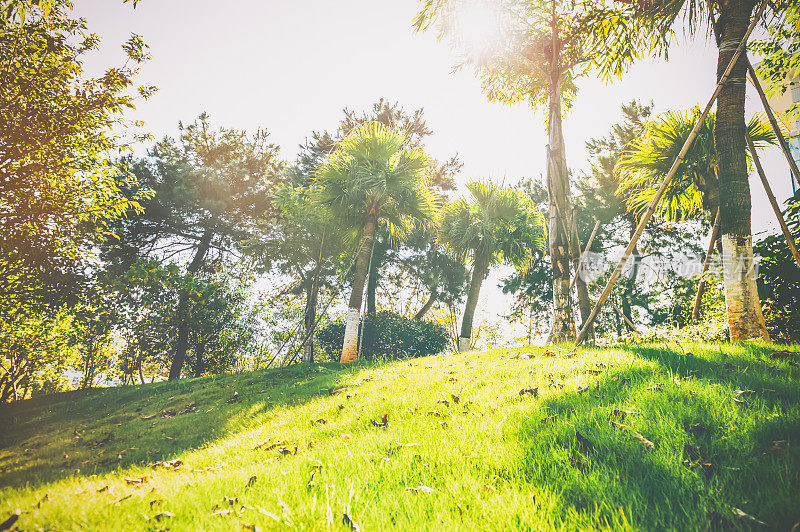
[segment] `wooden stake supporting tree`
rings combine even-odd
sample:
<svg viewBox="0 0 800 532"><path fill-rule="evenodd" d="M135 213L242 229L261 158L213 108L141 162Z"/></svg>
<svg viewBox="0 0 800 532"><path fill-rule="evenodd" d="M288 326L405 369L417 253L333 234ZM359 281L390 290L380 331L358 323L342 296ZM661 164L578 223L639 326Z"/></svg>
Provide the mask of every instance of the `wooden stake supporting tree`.
<svg viewBox="0 0 800 532"><path fill-rule="evenodd" d="M715 89L703 112L700 116L670 169L641 219L632 238L593 309L587 321L583 326L576 340L578 344L586 340L589 328L609 296L626 263L654 212L664 193L690 147L723 87L728 80L731 72L745 49L749 37L768 4L768 0L762 1L724 72L719 78Z"/></svg>
<svg viewBox="0 0 800 532"><path fill-rule="evenodd" d="M762 184L763 185L773 210L780 225L788 246L799 268L800 266L800 255L793 237L783 217L778 203L767 180L767 178L753 143L748 135L747 140L749 149Z"/></svg>

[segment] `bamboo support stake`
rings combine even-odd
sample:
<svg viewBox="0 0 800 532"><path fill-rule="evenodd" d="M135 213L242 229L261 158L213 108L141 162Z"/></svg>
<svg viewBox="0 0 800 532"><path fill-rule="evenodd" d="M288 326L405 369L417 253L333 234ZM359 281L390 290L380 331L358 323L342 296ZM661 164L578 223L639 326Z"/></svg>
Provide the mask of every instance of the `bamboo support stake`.
<svg viewBox="0 0 800 532"><path fill-rule="evenodd" d="M720 217L720 211L718 207L710 236L709 243L703 265L700 273L701 277L698 287L692 311L691 323L696 323L699 318L699 312L701 299L705 289L706 282L702 277L707 271L709 267L711 257L713 253L714 246L718 238Z"/></svg>
<svg viewBox="0 0 800 532"><path fill-rule="evenodd" d="M768 4L768 0L762 0L761 3L728 65L719 80L713 93L702 114L695 124L690 134L643 216L632 238L593 309L589 317L576 338L576 345L586 340L589 327L593 322L602 306L608 298L614 285L621 274L626 262L633 250L646 226L653 214L666 189L694 140L717 98L723 86L727 81L730 74L745 49L749 37Z"/></svg>
<svg viewBox="0 0 800 532"><path fill-rule="evenodd" d="M800 266L800 255L793 237L784 219L777 201L767 180L766 175L761 164L753 142L749 135L745 136L755 165L761 181L773 210L780 225L788 246L799 268Z"/></svg>

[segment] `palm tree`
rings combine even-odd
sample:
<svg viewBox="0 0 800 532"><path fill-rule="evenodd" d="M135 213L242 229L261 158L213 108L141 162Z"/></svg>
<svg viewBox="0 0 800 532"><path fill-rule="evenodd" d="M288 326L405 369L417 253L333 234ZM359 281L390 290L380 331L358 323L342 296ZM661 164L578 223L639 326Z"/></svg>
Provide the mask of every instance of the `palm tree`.
<svg viewBox="0 0 800 532"><path fill-rule="evenodd" d="M661 117L649 123L641 135L625 147L615 170L619 177L618 195L626 197L627 208L634 213L641 214L648 206L673 162L677 157L691 130L701 114L699 107L686 112L668 112ZM708 114L698 134L670 183L654 214L663 220L676 221L704 214L709 221L713 219L720 204L720 192L718 176L718 158L716 153L714 135L716 116L713 112ZM777 143L777 139L770 125L761 116L755 116L747 123L747 132L756 147Z"/></svg>
<svg viewBox="0 0 800 532"><path fill-rule="evenodd" d="M382 226L394 242L402 241L415 225L426 225L434 219L435 197L427 185L431 159L419 148L406 148L406 135L377 122L364 122L350 131L338 147L326 160L318 172L312 193L315 202L329 206L342 225L352 229L353 236L359 243L356 254L354 279L349 303L341 361L346 364L357 358L359 321L365 283L376 233Z"/></svg>
<svg viewBox="0 0 800 532"><path fill-rule="evenodd" d="M723 260L723 274L730 340L739 341L754 338L768 338L755 282L751 222L751 201L746 154L746 124L745 119L746 79L748 74L749 60L745 49L730 72L729 81L722 86L716 99L717 111L714 138L717 160L717 175L719 186L719 229ZM677 19L682 15L687 20L690 31L695 31L708 20L712 20L712 26L718 45L718 58L715 76L718 81L735 55L739 43L743 40L755 11L759 17L767 5L779 17L793 2L757 2L753 0L664 0L657 2L637 2L641 16L659 26L664 36L670 35Z"/></svg>
<svg viewBox="0 0 800 532"><path fill-rule="evenodd" d="M544 216L528 196L514 189L500 187L494 184L474 181L467 185L472 199L461 198L444 208L440 217L439 240L457 260L464 262L470 259L473 265L470 283L458 345L460 351L469 350L474 315L482 283L488 274L490 267L505 261L522 270L529 268L545 249L546 229Z"/></svg>
<svg viewBox="0 0 800 532"><path fill-rule="evenodd" d="M627 209L635 215L641 215L653 199L663 178L676 158L694 125L701 115L699 107L687 112L669 112L659 119L648 124L646 130L625 149L615 169L615 173L619 176L618 194L626 198ZM657 207L655 216L672 222L698 215L704 216L708 222L714 220L709 239L709 255L718 238L720 195L718 159L714 135L716 117L714 113L709 113L692 145L670 183ZM777 143L777 138L769 124L759 116L755 116L747 123L747 133L755 147ZM700 301L706 285L702 278L698 287L692 314L692 322L698 319ZM709 263L707 254L701 274L705 273ZM756 317L761 316L760 307L756 309Z"/></svg>

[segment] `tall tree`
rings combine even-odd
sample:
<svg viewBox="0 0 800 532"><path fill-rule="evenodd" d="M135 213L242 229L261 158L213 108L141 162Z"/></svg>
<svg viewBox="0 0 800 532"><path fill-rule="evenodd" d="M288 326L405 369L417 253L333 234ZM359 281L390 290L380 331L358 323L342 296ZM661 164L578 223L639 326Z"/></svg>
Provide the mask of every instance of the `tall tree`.
<svg viewBox="0 0 800 532"><path fill-rule="evenodd" d="M531 267L545 247L546 229L543 215L528 196L514 189L500 187L494 184L474 181L467 185L471 199L462 198L448 205L441 213L439 239L457 260L472 262L472 272L458 345L460 351L469 351L474 316L482 284L489 272L491 266L504 262L523 270Z"/></svg>
<svg viewBox="0 0 800 532"><path fill-rule="evenodd" d="M242 131L222 128L217 132L211 129L207 115L203 114L189 126L180 125L181 134L178 141L167 137L152 147L147 158L133 162L132 169L139 186L154 190L153 197L142 202L143 214L122 220L116 229L120 240L106 250L106 257L122 270L143 255L184 262L186 274L198 275L212 256L223 258L235 252L238 244L248 239L257 229L258 220L263 220L272 210L270 197L280 179L283 164L278 157L278 148L269 142L267 132L261 129L251 136ZM182 289L179 300L177 322L169 379L179 379L189 348L189 332L193 318L189 311L190 294Z"/></svg>
<svg viewBox="0 0 800 532"><path fill-rule="evenodd" d="M344 226L354 229L359 245L356 254L355 272L348 310L341 362L353 362L357 356L359 322L364 288L375 236L380 227L384 227L395 241L403 240L417 224L427 224L432 221L435 207L435 197L427 185L431 161L420 148L406 148L406 135L376 122L367 122L353 128L319 170L313 193L317 202L330 207Z"/></svg>
<svg viewBox="0 0 800 532"><path fill-rule="evenodd" d="M416 28L421 31L437 25L440 36L447 36L463 53L462 64L473 66L482 80L483 88L489 100L507 104L527 102L534 108L547 107L548 136L547 157L547 187L549 194L549 247L553 278L553 339L557 342L574 340L576 336L574 313L570 291L571 279L570 268L579 251L574 238L574 211L563 135L562 118L577 93L575 81L597 67L604 72L621 72L645 45L634 19L628 20L629 10L627 6L611 9L602 2L576 2L569 0L509 0L495 3L469 1L426 0L415 21ZM480 11L485 25L494 22L502 31L478 44L464 26L474 24L476 10Z"/></svg>
<svg viewBox="0 0 800 532"><path fill-rule="evenodd" d="M344 109L345 118L341 121L337 137L339 141L353 129L364 122L374 121L403 133L406 137L405 148L418 148L425 149L425 141L433 132L426 122L422 108L409 112L397 102L392 103L382 98L366 112L358 113L350 109ZM396 262L402 254L392 244L390 235L382 230L377 233L366 286L367 314L375 314L376 310L378 288L382 277L382 270L387 263ZM448 159L441 162L432 159L428 185L439 197L440 201L446 201L446 194L455 190L454 176L463 166L457 154ZM418 238L412 238L403 243L404 252L409 251L414 254L422 251L417 245L428 247L432 240L422 241Z"/></svg>
<svg viewBox="0 0 800 532"><path fill-rule="evenodd" d="M745 105L747 72L749 59L745 50L739 57L730 74L728 82L724 84L718 94L714 141L717 157L720 206L720 232L728 326L731 339L735 341L757 338L768 338L757 290L755 278L751 225L751 202L746 155L746 140ZM663 0L655 3L642 3L637 6L643 17L662 25L662 32L667 35L677 20L683 16L692 32L707 28L706 20L715 18L718 52L716 78L718 82L730 63L751 22L757 2L752 0ZM794 3L789 0L770 3L771 13L780 19Z"/></svg>
<svg viewBox="0 0 800 532"><path fill-rule="evenodd" d="M85 20L70 18L67 2L54 2L43 7L32 1L0 2L0 178L0 322L8 324L30 312L57 305L80 292L80 277L97 245L107 236L106 227L109 221L137 207L136 197L124 197L119 186L127 176L117 179L108 160L126 148L131 140L111 133L113 126L128 125L123 112L133 107L138 97L133 82L142 63L148 59L147 45L135 34L122 46L128 60L123 67L110 67L103 76L95 78L85 75L83 63L99 45L98 36L89 33ZM153 87L138 87L141 98L153 93Z"/></svg>

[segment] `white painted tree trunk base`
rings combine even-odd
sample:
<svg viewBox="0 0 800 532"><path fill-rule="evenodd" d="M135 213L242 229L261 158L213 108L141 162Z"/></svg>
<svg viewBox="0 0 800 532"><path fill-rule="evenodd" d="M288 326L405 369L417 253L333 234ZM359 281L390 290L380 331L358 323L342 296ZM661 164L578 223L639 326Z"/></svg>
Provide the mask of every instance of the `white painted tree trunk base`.
<svg viewBox="0 0 800 532"><path fill-rule="evenodd" d="M353 362L357 359L358 341L358 329L360 317L360 308L348 308L345 331L342 354L340 360L341 363L348 363Z"/></svg>
<svg viewBox="0 0 800 532"><path fill-rule="evenodd" d="M722 245L723 276L725 292L726 310L729 331L731 341L739 341L757 338L770 340L766 327L757 291L752 242L752 236L743 236L724 234L720 237Z"/></svg>
<svg viewBox="0 0 800 532"><path fill-rule="evenodd" d="M471 348L470 343L470 338L460 337L459 336L458 343L458 348L459 352L465 352L470 351Z"/></svg>

